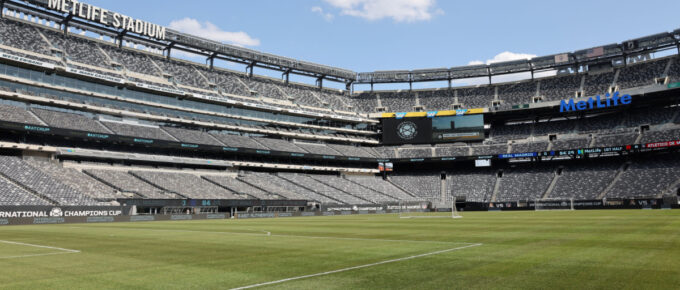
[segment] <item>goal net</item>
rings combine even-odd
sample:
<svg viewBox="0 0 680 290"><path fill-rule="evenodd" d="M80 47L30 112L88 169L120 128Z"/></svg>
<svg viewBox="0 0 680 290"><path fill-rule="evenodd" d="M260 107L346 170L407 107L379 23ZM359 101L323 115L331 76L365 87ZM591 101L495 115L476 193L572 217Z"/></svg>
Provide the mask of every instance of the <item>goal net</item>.
<svg viewBox="0 0 680 290"><path fill-rule="evenodd" d="M451 203L451 208L444 210L439 210L429 209L426 203L417 203L404 201L400 201L399 206L399 217L402 218L463 218L457 211L455 197Z"/></svg>
<svg viewBox="0 0 680 290"><path fill-rule="evenodd" d="M574 210L574 199L538 199L534 201L534 206L536 211L555 210Z"/></svg>

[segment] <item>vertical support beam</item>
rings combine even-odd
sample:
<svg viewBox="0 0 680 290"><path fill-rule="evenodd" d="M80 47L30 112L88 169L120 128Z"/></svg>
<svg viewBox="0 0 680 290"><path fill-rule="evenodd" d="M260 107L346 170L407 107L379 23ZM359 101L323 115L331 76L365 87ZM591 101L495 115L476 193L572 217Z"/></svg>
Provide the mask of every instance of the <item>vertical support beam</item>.
<svg viewBox="0 0 680 290"><path fill-rule="evenodd" d="M323 82L324 76L320 76L317 80L317 85L319 89L323 88Z"/></svg>
<svg viewBox="0 0 680 290"><path fill-rule="evenodd" d="M250 79L253 75L253 71L254 65L257 63L253 61L253 62L250 63L246 68L246 73Z"/></svg>
<svg viewBox="0 0 680 290"><path fill-rule="evenodd" d="M0 19L4 19L4 10L5 0L0 0Z"/></svg>
<svg viewBox="0 0 680 290"><path fill-rule="evenodd" d="M124 47L123 46L124 35L128 32L124 30L121 30L116 37L116 39L118 42L118 47L120 48Z"/></svg>
<svg viewBox="0 0 680 290"><path fill-rule="evenodd" d="M73 16L72 14L68 14L64 19L62 22L63 26L63 31L64 35L67 35L69 26L69 23Z"/></svg>
<svg viewBox="0 0 680 290"><path fill-rule="evenodd" d="M289 83L289 81L290 69L288 69L282 73L282 77L284 80L284 82L287 86Z"/></svg>
<svg viewBox="0 0 680 290"><path fill-rule="evenodd" d="M490 86L492 82L490 70L490 67L487 66L487 71L489 83Z"/></svg>

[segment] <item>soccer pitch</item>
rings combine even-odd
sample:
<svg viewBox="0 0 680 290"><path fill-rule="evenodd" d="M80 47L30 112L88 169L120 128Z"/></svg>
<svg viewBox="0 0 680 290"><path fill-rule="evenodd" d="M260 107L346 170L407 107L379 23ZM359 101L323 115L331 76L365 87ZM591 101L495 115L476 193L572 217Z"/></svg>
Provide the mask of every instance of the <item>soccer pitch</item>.
<svg viewBox="0 0 680 290"><path fill-rule="evenodd" d="M245 287L287 289L351 289L532 288L633 288L676 289L680 283L680 210L611 210L605 211L485 212L465 212L462 219L401 219L394 215L366 215L264 219L16 226L0 227L0 288L118 289L123 288L147 289L188 288L221 289Z"/></svg>

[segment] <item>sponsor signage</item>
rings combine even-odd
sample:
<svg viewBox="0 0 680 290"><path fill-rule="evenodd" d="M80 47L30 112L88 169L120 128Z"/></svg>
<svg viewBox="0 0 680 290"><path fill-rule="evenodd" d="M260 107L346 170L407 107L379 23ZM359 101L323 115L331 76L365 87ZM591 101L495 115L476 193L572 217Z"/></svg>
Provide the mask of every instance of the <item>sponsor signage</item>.
<svg viewBox="0 0 680 290"><path fill-rule="evenodd" d="M276 214L272 213L238 213L237 216L238 219L260 218L274 218Z"/></svg>
<svg viewBox="0 0 680 290"><path fill-rule="evenodd" d="M663 142L649 143L645 145L645 148L660 148L669 147L680 146L680 140L676 140L678 141L669 141Z"/></svg>
<svg viewBox="0 0 680 290"><path fill-rule="evenodd" d="M227 218L226 214L207 214L206 217L206 219L225 219Z"/></svg>
<svg viewBox="0 0 680 290"><path fill-rule="evenodd" d="M131 222L146 221L154 221L155 219L155 217L153 216L131 216L130 219Z"/></svg>
<svg viewBox="0 0 680 290"><path fill-rule="evenodd" d="M192 216L190 215L171 215L170 220L192 220Z"/></svg>
<svg viewBox="0 0 680 290"><path fill-rule="evenodd" d="M39 206L37 207L0 207L0 218L52 218L75 217L91 217L114 216L120 216L124 214L124 207L49 207Z"/></svg>
<svg viewBox="0 0 680 290"><path fill-rule="evenodd" d="M628 94L620 96L619 92L615 92L612 96L608 92L603 99L599 94L594 98L591 97L586 100L576 101L573 99L560 101L560 112L579 111L596 109L600 109L630 104L632 101L632 97Z"/></svg>
<svg viewBox="0 0 680 290"><path fill-rule="evenodd" d="M91 72L79 69L73 68L69 68L68 67L67 72L94 78L100 79L111 82L119 83L121 84L126 82L123 79L107 75L94 72Z"/></svg>
<svg viewBox="0 0 680 290"><path fill-rule="evenodd" d="M538 154L535 152L531 152L527 153L518 153L506 154L502 154L498 155L499 160L500 159L515 158L521 158L536 157Z"/></svg>
<svg viewBox="0 0 680 290"><path fill-rule="evenodd" d="M149 84L138 82L133 83L138 87L156 91L178 95L185 95L185 92L183 91L165 87Z"/></svg>
<svg viewBox="0 0 680 290"><path fill-rule="evenodd" d="M47 3L46 7L51 10L57 11L63 13L68 13L69 15L115 28L161 40L165 40L166 34L166 28L162 26L114 12L92 5L75 0L44 0L40 2Z"/></svg>
<svg viewBox="0 0 680 290"><path fill-rule="evenodd" d="M554 56L554 62L557 63L561 63L568 62L569 60L568 54L564 53L565 54L559 54Z"/></svg>
<svg viewBox="0 0 680 290"><path fill-rule="evenodd" d="M62 217L37 217L39 218L34 218L33 221L34 224L55 224L64 223L65 221L66 220Z"/></svg>
<svg viewBox="0 0 680 290"><path fill-rule="evenodd" d="M108 139L110 136L106 134L94 133L87 133L87 137L89 137L101 139Z"/></svg>
<svg viewBox="0 0 680 290"><path fill-rule="evenodd" d="M467 109L447 110L437 111L415 112L403 112L393 113L395 112L381 113L378 118L406 118L427 117L432 118L432 117L455 116L477 114L482 114L489 109L481 108L474 108L472 109Z"/></svg>
<svg viewBox="0 0 680 290"><path fill-rule="evenodd" d="M115 221L114 217L110 216L105 216L101 217L87 217L86 223L96 223L109 222L113 222Z"/></svg>
<svg viewBox="0 0 680 290"><path fill-rule="evenodd" d="M43 67L50 69L54 69L55 65L48 63L18 56L2 52L0 52L0 57L6 59L14 61L28 64Z"/></svg>
<svg viewBox="0 0 680 290"><path fill-rule="evenodd" d="M50 128L35 126L29 125L25 125L24 128L25 129L29 131L49 132L50 130Z"/></svg>

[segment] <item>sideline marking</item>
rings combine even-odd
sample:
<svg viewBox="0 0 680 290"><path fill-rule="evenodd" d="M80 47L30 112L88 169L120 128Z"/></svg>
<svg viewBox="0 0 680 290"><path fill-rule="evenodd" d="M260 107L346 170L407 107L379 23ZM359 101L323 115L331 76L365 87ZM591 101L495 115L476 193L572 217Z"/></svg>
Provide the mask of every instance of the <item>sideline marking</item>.
<svg viewBox="0 0 680 290"><path fill-rule="evenodd" d="M328 275L352 270L365 268L379 265L424 257L434 255L450 252L467 248L479 246L484 244L479 243L443 250L437 251L416 255L400 258L382 261L373 263L350 267L335 270L324 272L300 276L294 277L273 281L263 283L255 284L234 288L231 290L236 290L247 289L276 284L297 280L320 276Z"/></svg>
<svg viewBox="0 0 680 290"><path fill-rule="evenodd" d="M179 232L196 233L219 234L244 235L251 236L261 236L284 237L296 238L319 239L349 240L366 241L400 242L419 243L454 244L472 245L478 243L462 242L437 241L423 240L412 240L390 239L359 238L345 237L321 236L294 235L282 234L274 234L270 232L259 230L255 230L247 229L253 231L259 231L264 233L229 232L231 231L202 231L192 230L170 229L150 229L142 228L120 227L86 227L72 226L73 229L109 229L126 230L139 231L162 232Z"/></svg>
<svg viewBox="0 0 680 290"><path fill-rule="evenodd" d="M0 240L0 243L11 244L25 246L33 247L50 249L54 250L58 250L61 252L57 252L38 254L34 254L14 256L0 256L0 259L8 259L17 258L32 257L63 254L79 253L82 251L77 250L55 247L40 245L32 244L17 242L12 241Z"/></svg>
<svg viewBox="0 0 680 290"><path fill-rule="evenodd" d="M281 234L273 234L267 231L261 230L247 229L253 231L259 231L266 234L254 233L233 232L221 231L201 231L191 230L169 229L150 229L122 227L107 227L118 229L144 231L173 232L207 233L216 234L222 234L243 235L267 237L284 237L297 238L320 239L352 240L367 241L399 242L422 243L454 244L463 245L458 247L405 257L387 260L373 263L350 267L324 272L294 277L273 281L233 288L230 290L236 290L247 289L276 284L297 280L326 275L385 264L414 259L434 255L450 252L484 245L481 243L455 242L440 241L416 240L375 239L367 238L360 238L342 237L291 235ZM78 229L95 229L103 227L70 227Z"/></svg>

